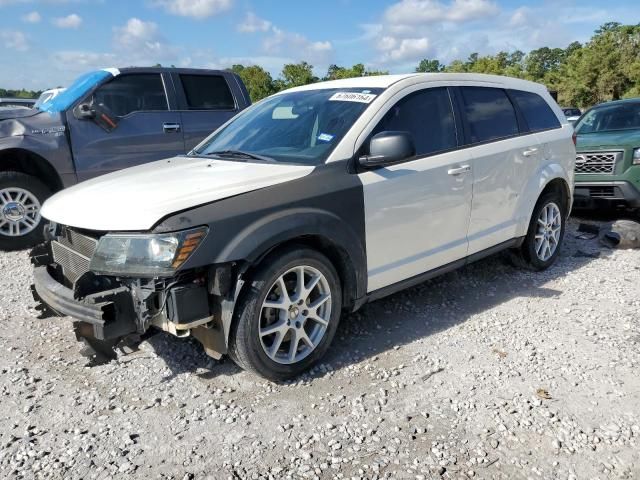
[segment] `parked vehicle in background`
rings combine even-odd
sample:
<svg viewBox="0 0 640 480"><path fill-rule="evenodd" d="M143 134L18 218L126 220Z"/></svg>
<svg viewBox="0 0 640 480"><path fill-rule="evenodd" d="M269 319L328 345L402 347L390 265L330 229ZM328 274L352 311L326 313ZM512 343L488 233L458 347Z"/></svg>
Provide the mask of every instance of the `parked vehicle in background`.
<svg viewBox="0 0 640 480"><path fill-rule="evenodd" d="M571 128L544 86L512 78L472 74L411 74L394 76L375 76L313 84L281 92L247 109L200 144L189 155L129 169L78 185L49 198L41 213L49 220L48 242L31 252L35 266L33 291L42 308L75 318L76 334L103 352L124 336L140 334L155 326L181 337L193 335L214 358L226 353L239 365L269 379L282 380L294 377L320 360L331 344L342 310L355 310L366 303L506 248L518 264L536 271L548 268L557 259L571 205L575 151Z"/></svg>
<svg viewBox="0 0 640 480"><path fill-rule="evenodd" d="M0 99L0 108L4 109L7 108L32 108L36 101L35 99L15 98L9 98L5 97Z"/></svg>
<svg viewBox="0 0 640 480"><path fill-rule="evenodd" d="M640 207L640 98L631 99L604 103L596 106L587 111L576 126L577 144L575 197L576 207L589 208L619 205L636 208Z"/></svg>
<svg viewBox="0 0 640 480"><path fill-rule="evenodd" d="M43 104L51 100L59 94L66 90L65 88L56 88L54 89L50 89L43 92L33 106L35 108L39 108Z"/></svg>
<svg viewBox="0 0 640 480"><path fill-rule="evenodd" d="M238 75L225 71L167 68L124 68L98 70L82 75L67 89L33 109L0 111L0 249L22 248L36 244L43 238L40 208L45 199L55 192L78 182L124 168L188 152L207 135L250 104L249 96Z"/></svg>
<svg viewBox="0 0 640 480"><path fill-rule="evenodd" d="M579 119L582 113L580 109L572 107L566 108L568 107L562 107L563 112L568 121L573 124Z"/></svg>

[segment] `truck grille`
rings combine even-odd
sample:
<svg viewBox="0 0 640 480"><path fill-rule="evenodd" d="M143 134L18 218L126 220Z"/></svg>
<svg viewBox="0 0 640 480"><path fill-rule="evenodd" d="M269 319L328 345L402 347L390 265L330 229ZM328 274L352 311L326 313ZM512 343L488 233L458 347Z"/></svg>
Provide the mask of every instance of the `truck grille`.
<svg viewBox="0 0 640 480"><path fill-rule="evenodd" d="M90 261L96 249L98 240L69 229L64 229L59 237L51 242L52 254L54 260L62 269L63 276L72 284L81 276L89 270Z"/></svg>
<svg viewBox="0 0 640 480"><path fill-rule="evenodd" d="M611 186L589 186L588 188L590 197L595 198L616 198L616 192L615 187Z"/></svg>
<svg viewBox="0 0 640 480"><path fill-rule="evenodd" d="M579 174L613 174L618 161L622 156L622 152L595 152L591 153L581 153L577 154L576 159L575 172Z"/></svg>

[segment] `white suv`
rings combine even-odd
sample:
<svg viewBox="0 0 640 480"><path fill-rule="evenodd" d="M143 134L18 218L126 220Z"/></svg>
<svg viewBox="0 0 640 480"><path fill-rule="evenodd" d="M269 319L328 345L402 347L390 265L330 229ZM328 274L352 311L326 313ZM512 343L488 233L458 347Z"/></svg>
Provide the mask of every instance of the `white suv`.
<svg viewBox="0 0 640 480"><path fill-rule="evenodd" d="M179 336L194 335L214 358L226 353L241 366L270 379L281 380L295 376L319 360L329 348L343 310L354 311L365 303L506 248L519 263L537 271L547 268L557 259L571 205L575 154L571 127L543 85L504 77L466 74L413 74L350 79L315 84L284 91L255 104L218 129L189 154L124 170L67 189L47 200L41 214L50 221L46 243L32 251L35 282L33 290L46 312L74 316L76 333L100 351L155 327Z"/></svg>

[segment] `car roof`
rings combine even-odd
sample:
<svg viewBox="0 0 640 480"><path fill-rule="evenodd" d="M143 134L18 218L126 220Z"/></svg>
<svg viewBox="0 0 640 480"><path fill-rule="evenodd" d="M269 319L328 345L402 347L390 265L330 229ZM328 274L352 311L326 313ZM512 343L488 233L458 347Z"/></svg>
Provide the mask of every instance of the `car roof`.
<svg viewBox="0 0 640 480"><path fill-rule="evenodd" d="M290 92L321 89L344 88L387 88L394 84L403 83L410 84L420 82L475 82L488 83L494 86L498 85L504 88L520 89L530 91L547 90L543 85L537 83L510 77L494 75L469 73L409 73L411 74L389 75L369 76L327 81L314 83L293 88L284 91Z"/></svg>
<svg viewBox="0 0 640 480"><path fill-rule="evenodd" d="M138 73L161 73L169 71L176 73L181 73L185 74L189 73L193 74L212 73L223 75L224 74L229 75L233 75L233 72L224 70L190 68L170 67L124 67L122 68L115 68L120 74L137 72Z"/></svg>
<svg viewBox="0 0 640 480"><path fill-rule="evenodd" d="M631 98L619 100L604 102L596 105L592 108L597 108L601 107L612 106L628 104L636 104L640 103L640 97L634 97L636 98Z"/></svg>

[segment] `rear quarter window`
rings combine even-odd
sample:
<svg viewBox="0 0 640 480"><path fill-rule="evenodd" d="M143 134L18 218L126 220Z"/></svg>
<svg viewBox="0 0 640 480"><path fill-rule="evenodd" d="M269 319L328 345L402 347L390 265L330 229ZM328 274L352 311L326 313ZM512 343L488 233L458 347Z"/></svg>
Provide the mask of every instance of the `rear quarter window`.
<svg viewBox="0 0 640 480"><path fill-rule="evenodd" d="M510 93L515 102L516 102L526 121L530 131L534 132L539 131L552 129L561 127L560 122L549 105L540 95L530 92L516 90L512 90Z"/></svg>
<svg viewBox="0 0 640 480"><path fill-rule="evenodd" d="M184 90L187 106L191 110L230 110L235 109L235 101L227 83L224 77L211 75L195 75L181 74L180 77Z"/></svg>
<svg viewBox="0 0 640 480"><path fill-rule="evenodd" d="M520 133L514 108L505 91L497 88L483 87L461 87L465 117L469 128L470 143L475 144L510 137Z"/></svg>

